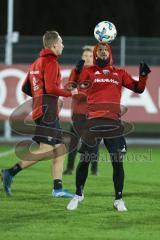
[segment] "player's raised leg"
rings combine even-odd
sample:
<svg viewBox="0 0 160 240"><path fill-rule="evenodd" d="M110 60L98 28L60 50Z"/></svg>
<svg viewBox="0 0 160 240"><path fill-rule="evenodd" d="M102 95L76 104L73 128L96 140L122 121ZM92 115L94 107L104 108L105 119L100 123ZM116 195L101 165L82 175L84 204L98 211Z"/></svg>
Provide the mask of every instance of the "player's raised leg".
<svg viewBox="0 0 160 240"><path fill-rule="evenodd" d="M39 161L44 159L49 156L49 153L52 154L53 148L52 146L47 144L41 143L40 142L39 148L33 152L34 156L32 155L33 158L29 155L25 157L25 160L21 160L21 161L16 163L13 167L6 169L2 169L1 172L1 178L3 183L4 189L7 195L10 196L12 195L11 189L11 185L13 181L13 179L18 173L24 169L25 169L33 165Z"/></svg>

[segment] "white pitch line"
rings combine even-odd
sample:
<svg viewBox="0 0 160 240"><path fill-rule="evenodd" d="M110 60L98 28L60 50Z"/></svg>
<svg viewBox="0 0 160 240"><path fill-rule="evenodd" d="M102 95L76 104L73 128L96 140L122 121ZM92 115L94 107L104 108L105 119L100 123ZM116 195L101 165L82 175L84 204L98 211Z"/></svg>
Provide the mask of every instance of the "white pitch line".
<svg viewBox="0 0 160 240"><path fill-rule="evenodd" d="M14 153L15 149L10 149L10 150L0 153L0 158L7 156L13 153Z"/></svg>

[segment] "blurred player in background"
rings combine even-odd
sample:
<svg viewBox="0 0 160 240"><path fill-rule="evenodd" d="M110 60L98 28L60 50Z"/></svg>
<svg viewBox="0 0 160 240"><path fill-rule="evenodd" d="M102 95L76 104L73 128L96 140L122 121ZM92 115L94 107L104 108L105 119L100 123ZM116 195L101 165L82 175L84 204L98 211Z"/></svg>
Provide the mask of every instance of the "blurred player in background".
<svg viewBox="0 0 160 240"><path fill-rule="evenodd" d="M71 74L69 78L69 84L77 84L83 80L84 79L79 78L81 71L85 68L87 68L93 65L93 46L87 46L87 45L83 47L82 58L71 72ZM72 118L73 122L78 122L80 128L83 128L84 123L86 119L87 103L86 104L87 99L83 94L82 97L77 99L73 98L72 101ZM71 175L74 168L74 163L76 158L78 147L73 151L69 150L69 152L67 162L67 167L65 171L64 172L65 175ZM97 171L98 151L98 144L94 149L94 151L91 156L91 174L93 175L97 175ZM70 131L75 134L76 134L78 139L80 140L80 136L75 132L73 125L71 125ZM72 142L71 140L70 145L72 148ZM82 89L81 92L82 94Z"/></svg>
<svg viewBox="0 0 160 240"><path fill-rule="evenodd" d="M55 197L73 197L73 194L71 194L67 191L63 190L62 183L63 164L66 151L65 146L62 139L58 116L58 97L61 96L67 97L71 97L72 93L60 88L61 84L61 80L60 69L57 59L62 53L64 47L61 36L55 31L49 31L44 34L43 39L43 43L44 49L42 49L40 53L38 58L34 61L29 70L26 78L22 88L25 93L33 97L33 106L32 117L35 122L36 126L35 133L35 137L32 139L39 144L39 149L34 151L34 158L32 159L25 157L25 160L22 160L9 169L3 169L1 172L3 183L4 189L7 195L11 197L11 186L13 179L18 173L27 168L35 164L39 161L47 158L49 153L54 157L52 161L52 165L53 187L52 195ZM58 136L56 134L52 137L47 135L46 134L47 129L59 129ZM47 98L47 114L45 111L44 106L44 102Z"/></svg>
<svg viewBox="0 0 160 240"><path fill-rule="evenodd" d="M79 163L76 174L76 195L70 202L67 207L68 210L75 210L80 202L84 199L83 191L88 174L88 169L90 161L85 157L93 152L95 142L101 141L100 137L102 138L106 147L109 152L113 168L113 180L115 192L114 208L119 211L128 211L122 198L124 179L123 158L126 151L126 144L124 136L125 125L121 124L120 114L121 116L120 104L122 89L122 87L126 87L136 93L141 93L145 90L146 83L150 70L146 63L140 63L139 77L139 81L135 81L125 70L112 66L112 56L110 48L108 44L98 43L94 49L94 66L91 67L81 72L81 79L86 80L90 80L92 83L91 87L86 91L88 108L88 121L86 121L86 126L84 131L82 134L82 145L80 149L81 154ZM107 130L105 134L102 131ZM101 136L99 133L102 129ZM114 131L114 129L118 129L118 131Z"/></svg>

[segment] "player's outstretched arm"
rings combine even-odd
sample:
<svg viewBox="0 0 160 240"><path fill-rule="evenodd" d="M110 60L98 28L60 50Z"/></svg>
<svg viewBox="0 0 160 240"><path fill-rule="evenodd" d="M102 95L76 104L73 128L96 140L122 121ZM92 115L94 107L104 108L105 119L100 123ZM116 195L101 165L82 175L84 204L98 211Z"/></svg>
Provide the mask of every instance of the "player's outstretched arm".
<svg viewBox="0 0 160 240"><path fill-rule="evenodd" d="M143 93L144 89L145 91L146 84L148 77L148 75L151 71L149 67L145 62L141 62L139 66L139 81L137 81L132 78L130 74L128 74L125 70L123 73L122 82L123 86L135 92L136 93Z"/></svg>

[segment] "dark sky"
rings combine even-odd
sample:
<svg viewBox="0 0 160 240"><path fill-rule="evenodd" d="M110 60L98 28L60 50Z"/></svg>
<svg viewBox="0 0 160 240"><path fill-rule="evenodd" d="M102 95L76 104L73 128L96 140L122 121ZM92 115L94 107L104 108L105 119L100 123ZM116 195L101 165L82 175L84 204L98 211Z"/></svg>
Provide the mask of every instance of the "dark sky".
<svg viewBox="0 0 160 240"><path fill-rule="evenodd" d="M160 37L160 0L101 0L97 1L93 0L78 0L80 1L69 0L14 0L14 30L19 31L21 35L41 35L47 30L57 30L62 35L67 35L88 36L93 35L93 30L95 25L102 20L108 20L112 22L116 25L118 31L118 35L149 37ZM0 34L6 34L7 4L7 0L0 0Z"/></svg>

